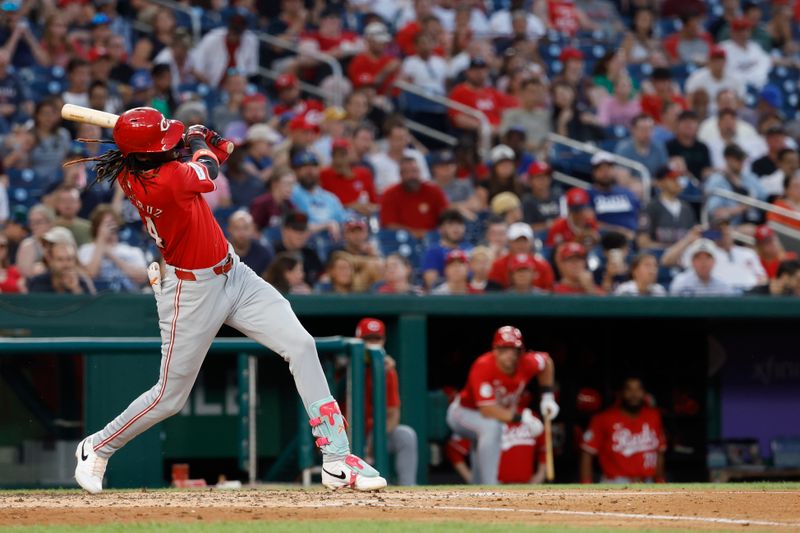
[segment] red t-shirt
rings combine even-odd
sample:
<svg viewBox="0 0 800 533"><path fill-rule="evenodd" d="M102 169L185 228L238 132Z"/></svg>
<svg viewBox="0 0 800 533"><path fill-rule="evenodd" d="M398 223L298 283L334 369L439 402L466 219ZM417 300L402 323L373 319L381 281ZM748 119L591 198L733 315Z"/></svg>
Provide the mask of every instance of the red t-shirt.
<svg viewBox="0 0 800 533"><path fill-rule="evenodd" d="M0 282L0 293L19 293L19 281L22 277L16 266L10 265L6 270L5 279Z"/></svg>
<svg viewBox="0 0 800 533"><path fill-rule="evenodd" d="M359 38L358 34L348 31L342 31L337 37L328 37L320 35L317 31L304 34L301 39L310 39L316 41L318 44L319 51L324 52L334 49L341 45L344 42L357 42Z"/></svg>
<svg viewBox="0 0 800 533"><path fill-rule="evenodd" d="M273 108L273 115L278 116L291 112L296 116L300 115L305 116L310 113L316 112L321 114L324 110L324 105L319 101L311 99L300 99L291 106L284 103L277 103ZM316 122L320 122L320 120L316 120Z"/></svg>
<svg viewBox="0 0 800 533"><path fill-rule="evenodd" d="M516 373L510 376L504 373L499 369L495 360L494 352L490 351L478 357L472 365L466 385L460 393L460 403L463 408L476 409L481 406L495 405L516 410L520 396L523 392L528 382L544 370L548 355L542 352L526 352L519 357Z"/></svg>
<svg viewBox="0 0 800 533"><path fill-rule="evenodd" d="M352 167L352 177L347 177L338 173L331 167L326 167L320 171L320 183L323 188L331 192L337 196L343 205L347 206L360 200L368 201L372 203L377 203L377 194L374 187L373 178L371 172L365 167Z"/></svg>
<svg viewBox="0 0 800 533"><path fill-rule="evenodd" d="M654 94L646 94L641 97L640 104L643 113L644 113L651 117L655 122L660 123L661 121L662 115L667 103L676 103L684 110L688 109L688 104L685 98L677 94L670 97L670 102L664 102L661 98Z"/></svg>
<svg viewBox="0 0 800 533"><path fill-rule="evenodd" d="M423 182L418 190L414 192L407 191L402 184L396 184L385 191L381 198L380 221L382 227L387 227L391 224L396 224L413 229L432 230L437 227L440 214L448 207L447 197L439 187L431 183Z"/></svg>
<svg viewBox="0 0 800 533"><path fill-rule="evenodd" d="M484 87L476 89L466 83L461 83L454 87L449 96L451 99L478 110L482 112L493 126L499 126L501 120L501 116L504 109L518 106L516 97L501 93L492 87ZM461 113L452 109L447 112L452 120Z"/></svg>
<svg viewBox="0 0 800 533"><path fill-rule="evenodd" d="M545 242L546 246L555 246L567 242L572 242L576 240L576 236L566 216L555 220L548 233ZM590 228L594 230L598 230L598 226L596 220L592 219L589 223ZM584 245L588 243L580 243Z"/></svg>
<svg viewBox="0 0 800 533"><path fill-rule="evenodd" d="M201 164L171 161L146 174L143 187L141 183L126 172L121 173L117 179L125 194L138 211L148 233L157 244L167 264L184 269L197 269L213 267L224 259L228 250L228 243L202 194L216 190L214 182L210 179L206 167Z"/></svg>
<svg viewBox="0 0 800 533"><path fill-rule="evenodd" d="M543 258L535 254L528 254L533 258L535 266L534 277L532 286L544 290L551 290L555 279L553 271L549 263ZM489 274L489 279L501 285L506 288L510 285L509 266L512 254L507 254L495 260Z"/></svg>
<svg viewBox="0 0 800 533"><path fill-rule="evenodd" d="M377 58L366 52L357 55L353 58L348 67L347 74L353 84L358 84L359 75L363 74L369 74L373 76L377 76L385 66L395 59L392 55L385 54ZM390 89L397 75L397 69L393 74L385 78L376 91L380 94L386 94Z"/></svg>
<svg viewBox="0 0 800 533"><path fill-rule="evenodd" d="M398 375L395 367L385 371L386 408L400 408L400 401ZM371 369L367 367L365 379L365 411L366 431L371 431L374 423L373 418L373 387L372 373Z"/></svg>
<svg viewBox="0 0 800 533"><path fill-rule="evenodd" d="M395 37L395 41L398 46L405 57L416 55L415 42L417 36L421 30L421 27L418 21L415 20L410 22L396 32Z"/></svg>
<svg viewBox="0 0 800 533"><path fill-rule="evenodd" d="M554 284L553 291L556 294L573 294L577 295L582 294L588 294L586 290L582 287L573 287L565 284L561 282Z"/></svg>
<svg viewBox="0 0 800 533"><path fill-rule="evenodd" d="M679 47L681 40L681 36L680 32L676 32L666 37L663 41L663 47L667 52L670 59L675 60L679 59L678 55ZM711 37L707 32L702 32L699 37L708 44L709 48L713 45L713 41Z"/></svg>
<svg viewBox="0 0 800 533"><path fill-rule="evenodd" d="M548 0L548 16L550 25L559 32L569 36L574 37L578 32L580 28L580 23L578 11L572 0Z"/></svg>
<svg viewBox="0 0 800 533"><path fill-rule="evenodd" d="M779 266L782 261L789 260L797 259L797 255L793 252L785 252L782 258L778 258L771 260L766 260L763 258L760 259L763 266L767 274L769 279L773 279L776 277Z"/></svg>
<svg viewBox="0 0 800 533"><path fill-rule="evenodd" d="M623 477L635 480L644 480L655 477L658 453L666 451L666 440L663 430L660 414L656 409L644 406L637 416L632 416L618 407L613 407L594 416L583 438L581 449L593 455L597 455L604 477L610 479Z"/></svg>

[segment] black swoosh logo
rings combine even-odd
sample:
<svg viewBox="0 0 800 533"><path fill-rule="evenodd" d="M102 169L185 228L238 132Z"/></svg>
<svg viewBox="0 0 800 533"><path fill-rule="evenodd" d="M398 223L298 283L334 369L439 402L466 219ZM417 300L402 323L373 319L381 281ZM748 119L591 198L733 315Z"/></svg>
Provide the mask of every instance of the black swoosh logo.
<svg viewBox="0 0 800 533"><path fill-rule="evenodd" d="M81 457L82 461L85 461L88 457L87 453L86 455L85 452L85 440L82 444L81 453Z"/></svg>
<svg viewBox="0 0 800 533"><path fill-rule="evenodd" d="M324 467L323 466L322 470L329 475L336 478L343 480L346 478L346 474L342 471L337 475L330 472L324 469Z"/></svg>

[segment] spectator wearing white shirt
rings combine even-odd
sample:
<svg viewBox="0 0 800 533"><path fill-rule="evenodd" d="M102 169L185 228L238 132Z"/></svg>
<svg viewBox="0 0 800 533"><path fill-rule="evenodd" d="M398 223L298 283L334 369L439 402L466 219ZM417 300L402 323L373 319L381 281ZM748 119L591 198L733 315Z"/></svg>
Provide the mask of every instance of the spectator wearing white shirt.
<svg viewBox="0 0 800 533"><path fill-rule="evenodd" d="M404 60L401 67L400 76L403 80L416 85L435 95L446 96L446 89L448 62L440 56L433 54L434 43L432 37L424 33L419 33L415 39L416 54L408 57Z"/></svg>
<svg viewBox="0 0 800 533"><path fill-rule="evenodd" d="M724 89L728 89L734 92L739 99L744 99L746 95L746 87L741 78L734 75L726 69L726 50L718 46L714 46L710 48L707 66L695 70L688 78L685 84L685 91L691 100L695 92L702 91L708 95L709 107L709 113L713 114L718 111L716 100L717 94Z"/></svg>
<svg viewBox="0 0 800 533"><path fill-rule="evenodd" d="M488 36L490 33L490 26L489 21L484 13L476 7L472 7L466 2L453 3L456 8L450 8L435 4L431 11L440 21L445 31L452 32L456 29L459 15L463 17L467 17L468 26L474 36L479 38Z"/></svg>
<svg viewBox="0 0 800 533"><path fill-rule="evenodd" d="M537 40L546 34L546 28L542 21L534 14L524 10L524 0L512 0L508 9L501 9L493 13L490 18L489 23L492 33L492 38L505 37L509 37L514 34L512 20L517 17L524 17L526 21L525 26L525 35L528 40Z"/></svg>
<svg viewBox="0 0 800 533"><path fill-rule="evenodd" d="M614 295L621 296L664 296L668 293L660 284L656 283L658 275L658 262L654 255L642 253L635 257L631 263L631 277L632 279L619 285L614 292Z"/></svg>
<svg viewBox="0 0 800 533"><path fill-rule="evenodd" d="M253 32L247 30L247 19L241 15L235 15L230 18L227 27L214 29L205 35L193 51L192 58L196 68L195 73L207 83L213 87L218 87L224 78L229 67L235 67L242 75L249 76L257 73L259 62L259 44L258 39ZM231 45L235 50L233 59L228 56Z"/></svg>
<svg viewBox="0 0 800 533"><path fill-rule="evenodd" d="M701 134L697 137L707 145L713 168L723 169L727 166L724 153L727 147L734 144L740 147L744 152L746 160L750 163L765 154L767 150L766 141L750 126L739 119L735 110L728 108L721 108L716 117L714 124L717 128L709 132L703 130L709 119L701 126Z"/></svg>
<svg viewBox="0 0 800 533"><path fill-rule="evenodd" d="M405 157L410 157L416 159L419 166L422 181L427 181L431 179L430 171L424 155L419 150L410 147L411 141L411 136L407 128L400 122L396 122L388 126L386 137L386 149L367 156L367 160L374 170L374 178L376 190L380 195L390 187L400 182L400 161Z"/></svg>
<svg viewBox="0 0 800 533"><path fill-rule="evenodd" d="M724 49L726 53L729 73L741 79L747 84L760 89L766 84L772 63L772 59L757 42L751 40L752 28L752 23L749 19L742 17L731 21L731 38L720 43L720 47Z"/></svg>
<svg viewBox="0 0 800 533"><path fill-rule="evenodd" d="M179 96L179 88L181 84L188 83L192 83L196 81L194 73L196 56L190 54L192 44L192 40L191 36L185 28L177 28L175 31L175 36L170 46L163 48L156 56L153 61L154 64L167 64L170 68L172 90L175 96Z"/></svg>
<svg viewBox="0 0 800 533"><path fill-rule="evenodd" d="M714 275L713 271L715 264L716 247L710 239L701 238L692 243L687 252L692 266L674 278L670 286L670 295L675 296L731 296L737 294L733 287Z"/></svg>

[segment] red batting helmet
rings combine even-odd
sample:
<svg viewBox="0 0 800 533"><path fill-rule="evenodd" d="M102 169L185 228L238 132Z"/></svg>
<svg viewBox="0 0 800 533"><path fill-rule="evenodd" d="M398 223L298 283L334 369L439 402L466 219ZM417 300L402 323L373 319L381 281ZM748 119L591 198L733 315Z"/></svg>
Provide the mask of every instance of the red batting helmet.
<svg viewBox="0 0 800 533"><path fill-rule="evenodd" d="M148 107L138 107L127 111L120 116L113 129L113 138L123 155L127 156L131 153L148 153L163 152L174 148L182 138L184 131L183 123L165 118L158 110Z"/></svg>
<svg viewBox="0 0 800 533"><path fill-rule="evenodd" d="M523 341L521 332L518 328L511 326L503 326L496 331L493 341L493 347L510 347L520 349L523 347Z"/></svg>

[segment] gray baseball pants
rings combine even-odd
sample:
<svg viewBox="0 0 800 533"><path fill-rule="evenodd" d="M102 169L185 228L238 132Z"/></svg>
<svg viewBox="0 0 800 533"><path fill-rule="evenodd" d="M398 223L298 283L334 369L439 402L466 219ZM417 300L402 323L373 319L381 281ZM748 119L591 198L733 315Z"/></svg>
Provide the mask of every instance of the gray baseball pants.
<svg viewBox="0 0 800 533"><path fill-rule="evenodd" d="M417 466L418 462L417 435L414 429L405 425L398 425L393 431L387 434L387 448L389 452L394 455L395 463L395 469L398 479L398 485L416 485Z"/></svg>
<svg viewBox="0 0 800 533"><path fill-rule="evenodd" d="M158 382L149 390L137 398L118 416L92 437L94 449L98 456L108 458L132 439L157 423L179 412L186 402L208 350L220 327L227 324L274 351L287 361L298 391L307 411L310 405L330 395L329 388L320 363L313 338L300 323L287 300L273 287L257 275L239 259L229 245L233 266L227 273L216 275L212 268L192 271L197 281L177 280L174 267L167 265L161 292L156 297L162 343L160 372Z"/></svg>
<svg viewBox="0 0 800 533"><path fill-rule="evenodd" d="M476 484L494 485L498 484L498 474L501 451L501 444L503 432L503 423L496 419L484 417L478 410L461 407L458 397L449 405L447 413L447 422L452 431L469 439L477 444L473 452L472 477L472 482Z"/></svg>

